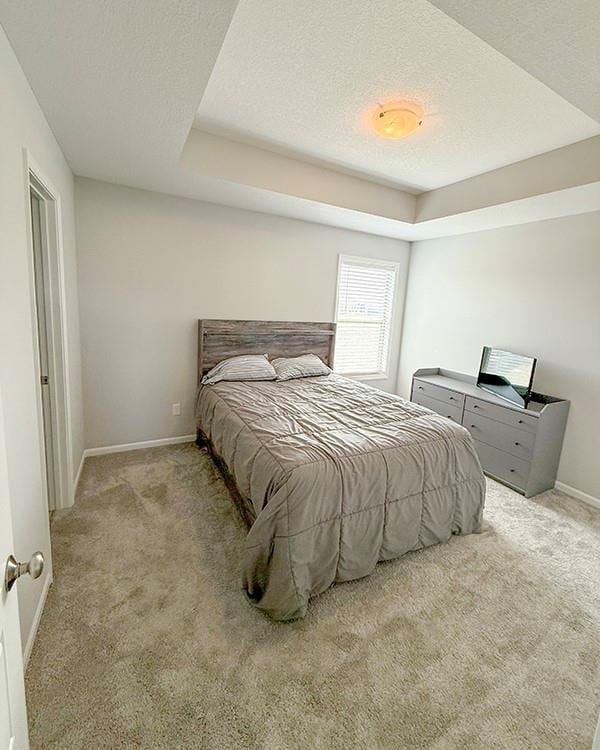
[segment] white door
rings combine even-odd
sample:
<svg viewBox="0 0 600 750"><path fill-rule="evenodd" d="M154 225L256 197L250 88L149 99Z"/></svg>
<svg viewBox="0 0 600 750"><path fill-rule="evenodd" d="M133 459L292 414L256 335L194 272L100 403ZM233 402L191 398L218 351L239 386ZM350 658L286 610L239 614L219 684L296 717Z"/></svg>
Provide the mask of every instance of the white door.
<svg viewBox="0 0 600 750"><path fill-rule="evenodd" d="M0 599L0 750L26 750L29 746L27 729L22 656L18 608L17 587L13 586L10 592L5 591L5 565L12 552L12 532L7 475L4 427L4 420L0 393L0 584L1 588Z"/></svg>

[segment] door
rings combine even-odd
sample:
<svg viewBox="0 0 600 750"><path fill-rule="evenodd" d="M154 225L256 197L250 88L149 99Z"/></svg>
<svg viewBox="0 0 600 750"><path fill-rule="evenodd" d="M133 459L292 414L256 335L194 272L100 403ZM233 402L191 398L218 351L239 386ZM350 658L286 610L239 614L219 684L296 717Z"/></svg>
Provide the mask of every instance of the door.
<svg viewBox="0 0 600 750"><path fill-rule="evenodd" d="M0 395L0 584L1 588L0 599L0 750L25 750L29 747L27 729L20 630L18 608L17 587L13 586L11 591L7 592L4 583L5 565L12 552L12 527L11 523L4 437L4 422Z"/></svg>
<svg viewBox="0 0 600 750"><path fill-rule="evenodd" d="M50 310L50 291L49 270L47 266L47 252L44 244L45 230L45 202L32 186L30 190L33 258L39 357L41 386L44 447L49 510L57 507L56 502L57 490L56 485L54 431L52 421L53 409L52 394L50 387L51 355Z"/></svg>

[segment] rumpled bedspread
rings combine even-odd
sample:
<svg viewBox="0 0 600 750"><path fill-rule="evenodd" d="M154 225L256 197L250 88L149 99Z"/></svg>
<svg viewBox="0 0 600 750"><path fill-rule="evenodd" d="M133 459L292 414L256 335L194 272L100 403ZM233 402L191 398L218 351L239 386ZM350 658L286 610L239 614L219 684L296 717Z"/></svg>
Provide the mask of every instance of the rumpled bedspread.
<svg viewBox="0 0 600 750"><path fill-rule="evenodd" d="M250 601L278 621L304 617L310 597L319 594L337 582L347 581L371 574L378 561L399 557L408 552L448 540L452 534L466 534L481 531L486 483L468 430L412 402L333 374L281 382L225 382L200 387L197 402L197 423L227 466L241 494L251 502L257 517L247 536L243 562L243 584Z"/></svg>

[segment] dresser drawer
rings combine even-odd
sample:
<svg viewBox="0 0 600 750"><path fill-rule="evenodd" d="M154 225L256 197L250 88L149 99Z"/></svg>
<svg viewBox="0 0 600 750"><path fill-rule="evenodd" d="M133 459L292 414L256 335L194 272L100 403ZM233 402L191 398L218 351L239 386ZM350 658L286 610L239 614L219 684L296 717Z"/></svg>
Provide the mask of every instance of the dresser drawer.
<svg viewBox="0 0 600 750"><path fill-rule="evenodd" d="M463 424L470 432L475 440L485 443L526 461L532 461L535 433L518 429L473 412L464 412Z"/></svg>
<svg viewBox="0 0 600 750"><path fill-rule="evenodd" d="M414 394L412 401L429 409L460 424L461 423L462 409L459 407L444 403L435 399L419 394Z"/></svg>
<svg viewBox="0 0 600 750"><path fill-rule="evenodd" d="M465 410L474 413L482 415L511 426L521 430L525 430L532 433L536 432L539 418L498 405L492 404L483 400L467 396L465 403Z"/></svg>
<svg viewBox="0 0 600 750"><path fill-rule="evenodd" d="M415 378L413 381L412 400L416 402L416 396L423 396L435 399L442 402L462 409L465 397L465 395L439 386L433 385Z"/></svg>
<svg viewBox="0 0 600 750"><path fill-rule="evenodd" d="M525 492L530 471L530 463L502 451L479 441L475 439L474 444L484 471L503 481L509 483Z"/></svg>

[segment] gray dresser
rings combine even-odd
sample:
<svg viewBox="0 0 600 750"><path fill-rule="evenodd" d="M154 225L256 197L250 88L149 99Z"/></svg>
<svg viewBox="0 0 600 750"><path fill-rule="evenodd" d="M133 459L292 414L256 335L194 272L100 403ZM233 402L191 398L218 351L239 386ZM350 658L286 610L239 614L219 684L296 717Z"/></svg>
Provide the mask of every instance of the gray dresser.
<svg viewBox="0 0 600 750"><path fill-rule="evenodd" d="M506 484L528 497L554 487L570 402L562 399L535 393L527 408L521 408L477 387L475 377L438 368L417 370L413 375L411 400L464 426L472 435L484 472Z"/></svg>

